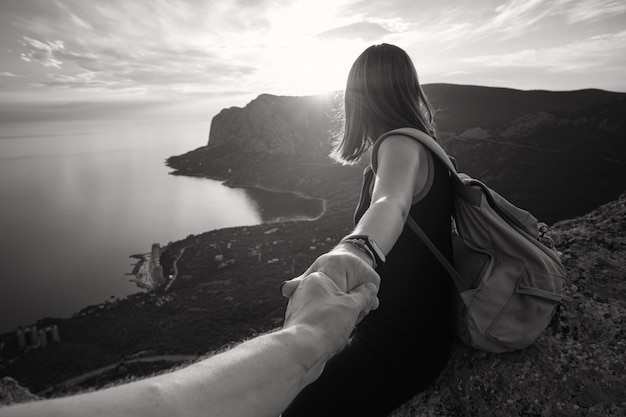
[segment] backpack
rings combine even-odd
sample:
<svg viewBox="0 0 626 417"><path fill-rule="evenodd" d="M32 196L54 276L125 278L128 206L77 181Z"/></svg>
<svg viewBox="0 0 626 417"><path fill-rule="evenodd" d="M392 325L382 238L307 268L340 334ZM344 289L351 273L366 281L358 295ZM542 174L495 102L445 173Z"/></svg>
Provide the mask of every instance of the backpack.
<svg viewBox="0 0 626 417"><path fill-rule="evenodd" d="M388 132L380 138L392 135L402 135L414 138L432 152L449 170L453 189L453 260L452 264L446 259L425 234L415 220L409 216L406 223L424 242L450 275L455 284L453 324L456 335L468 346L488 352L502 352L525 348L534 342L549 324L557 306L563 296L562 292L566 273L552 241L546 234L548 228L530 213L515 206L481 182L464 174L458 174L450 158L436 141L421 131L411 128L403 128Z"/></svg>

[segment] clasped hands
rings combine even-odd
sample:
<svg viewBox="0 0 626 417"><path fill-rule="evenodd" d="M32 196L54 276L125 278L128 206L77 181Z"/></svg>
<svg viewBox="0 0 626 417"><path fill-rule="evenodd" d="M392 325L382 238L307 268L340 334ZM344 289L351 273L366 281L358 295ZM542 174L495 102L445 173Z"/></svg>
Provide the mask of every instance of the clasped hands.
<svg viewBox="0 0 626 417"><path fill-rule="evenodd" d="M345 344L356 324L372 310L378 309L379 301L377 295L380 282L380 277L371 266L351 250L341 245L321 256L301 275L283 283L280 290L283 295L290 298L285 317L284 328L303 324L324 332L326 341L333 344L331 349L335 351Z"/></svg>

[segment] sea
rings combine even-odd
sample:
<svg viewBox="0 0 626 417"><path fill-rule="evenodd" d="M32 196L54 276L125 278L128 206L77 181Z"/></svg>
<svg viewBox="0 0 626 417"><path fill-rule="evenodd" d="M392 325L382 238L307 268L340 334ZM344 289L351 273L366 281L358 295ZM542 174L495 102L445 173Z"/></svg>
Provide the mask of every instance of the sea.
<svg viewBox="0 0 626 417"><path fill-rule="evenodd" d="M4 122L0 123L0 333L11 331L20 325L29 325L44 317L68 317L84 307L141 291L128 275L136 261L130 255L148 253L153 243L166 244L190 235L226 227L252 225L284 219L313 218L320 214L297 195L225 187L221 181L173 175L164 162L167 157L188 151L207 144L210 120L142 120Z"/></svg>

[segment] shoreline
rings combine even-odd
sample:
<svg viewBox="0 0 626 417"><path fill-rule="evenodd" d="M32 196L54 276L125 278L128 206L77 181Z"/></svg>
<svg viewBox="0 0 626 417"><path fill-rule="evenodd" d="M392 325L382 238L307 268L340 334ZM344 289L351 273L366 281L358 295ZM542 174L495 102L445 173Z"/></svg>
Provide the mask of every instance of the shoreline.
<svg viewBox="0 0 626 417"><path fill-rule="evenodd" d="M250 184L218 176L191 172L189 174L176 169L173 171L168 173L169 175L180 176L185 176L197 178L203 178L221 182L221 185L230 188L251 189L280 194L288 194L306 200L319 200L322 204L322 209L319 215L315 217L303 219L304 218L297 218L293 220L287 219L280 220L277 222L290 221L315 221L320 219L326 214L328 205L328 199L320 197L315 197L298 190L289 190L270 187L259 184ZM172 168L169 164L165 164L169 167ZM233 226L236 227L246 227L244 226Z"/></svg>
<svg viewBox="0 0 626 417"><path fill-rule="evenodd" d="M209 175L197 173L186 173L176 170L168 173L169 175L193 177L200 178L204 178L217 181L221 181L223 186L231 188L256 189L273 193L287 194L291 194L303 199L312 200L319 200L326 201L326 199L309 195L301 191L295 190L289 190L269 187L259 184L250 184L234 181L236 180L221 177L214 175Z"/></svg>
<svg viewBox="0 0 626 417"><path fill-rule="evenodd" d="M317 201L321 201L321 209L319 215L315 216L305 216L285 218L280 218L270 221L262 221L259 225L272 225L288 222L314 222L320 220L327 214L328 202L327 198L315 197L300 191L294 190L290 190L268 187L258 184L248 184L217 176L197 173L184 173L177 170L167 173L170 175L203 178L222 182L222 185L231 188L250 189L254 189L272 193L292 195L305 200ZM132 295L148 293L159 287L149 276L149 272L145 270L150 261L151 256L149 252L142 254L137 253L127 256L138 261L131 263L132 267L131 271L124 274L122 278L128 277L127 280L137 286L142 291L124 296L126 298ZM18 327L31 327L36 325L40 321L47 318L51 318L55 320L65 320L81 313L81 311L89 309L95 309L112 302L105 298L103 301L85 305L81 307L75 312L67 316L50 316L44 315L33 320L32 323L19 325L12 329L0 332L0 336L14 333ZM201 234L230 229L234 229L254 227L256 225L241 225L239 226L229 226L198 232L195 234ZM167 247L161 248L165 252ZM167 162L166 166L171 167Z"/></svg>
<svg viewBox="0 0 626 417"><path fill-rule="evenodd" d="M179 172L174 174L222 181L228 187L255 188L267 191L297 194L319 199L324 203L324 213L312 221L291 221L267 222L250 226L236 226L193 234L169 244L160 257L165 277L177 266L177 278L165 291L161 288L129 295L125 299L84 309L71 318L57 320L64 340L54 350L39 349L23 360L9 375L19 376L20 383L36 391L80 374L115 362L121 358L147 348L157 350L159 354L203 354L276 327L284 318L286 301L278 292L279 283L302 273L316 257L334 247L340 237L349 232L361 182L362 167L339 168L328 165L305 166L274 161L270 168L255 159L253 166L234 170L236 177L230 179L198 172ZM224 166L203 167L204 172L226 170ZM40 363L45 363L46 374L42 374ZM271 169L279 162L282 170Z"/></svg>
<svg viewBox="0 0 626 417"><path fill-rule="evenodd" d="M336 182L319 191L329 201L330 211L314 222L291 221L225 228L201 233L173 242L164 249L161 259L166 277L176 266L177 278L165 291L161 288L134 294L113 303L107 303L84 309L85 313L66 319L57 320L64 341L52 349L37 349L18 363L23 371L7 373L37 392L81 374L86 370L104 367L138 351L148 348L156 350L158 354L203 354L276 327L284 318L285 299L278 292L279 283L303 272L311 261L334 246L338 238L352 226L351 219L355 196L343 192L347 183ZM43 361L48 365L47 374L42 374L39 365Z"/></svg>

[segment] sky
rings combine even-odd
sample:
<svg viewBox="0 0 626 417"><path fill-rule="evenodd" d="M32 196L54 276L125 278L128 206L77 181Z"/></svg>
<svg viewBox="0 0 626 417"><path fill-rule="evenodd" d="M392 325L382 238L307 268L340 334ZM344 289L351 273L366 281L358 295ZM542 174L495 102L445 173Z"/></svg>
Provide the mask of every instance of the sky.
<svg viewBox="0 0 626 417"><path fill-rule="evenodd" d="M133 113L156 117L214 112L224 107L242 106L261 93L284 95L308 95L343 89L351 63L369 45L387 42L404 48L413 59L422 83L447 83L505 87L527 90L573 90L589 88L626 92L626 1L620 0L307 0L115 0L97 1L75 0L0 0L0 122L32 117L85 117L89 114L114 117Z"/></svg>

